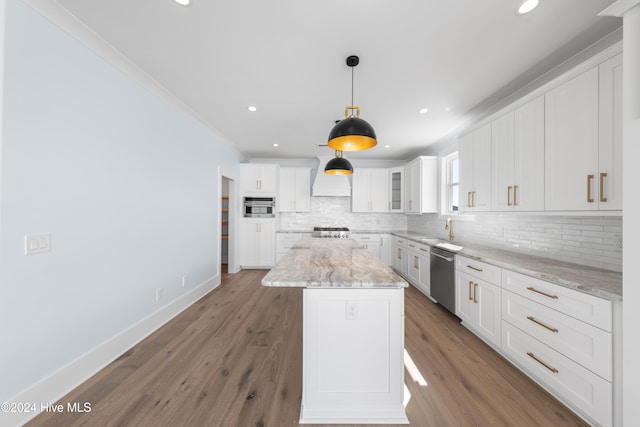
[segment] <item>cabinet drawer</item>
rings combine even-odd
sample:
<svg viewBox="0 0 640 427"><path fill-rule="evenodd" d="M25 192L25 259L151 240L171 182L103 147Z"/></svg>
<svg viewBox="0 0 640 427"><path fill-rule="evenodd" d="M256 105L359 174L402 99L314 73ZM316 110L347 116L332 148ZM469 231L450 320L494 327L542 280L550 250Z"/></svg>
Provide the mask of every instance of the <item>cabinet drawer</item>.
<svg viewBox="0 0 640 427"><path fill-rule="evenodd" d="M612 334L569 316L565 315L545 306L503 289L502 296L502 318L538 340L604 378L608 381L612 381Z"/></svg>
<svg viewBox="0 0 640 427"><path fill-rule="evenodd" d="M279 242L296 242L301 239L311 237L311 233L277 233L276 236L276 241Z"/></svg>
<svg viewBox="0 0 640 427"><path fill-rule="evenodd" d="M541 343L507 322L503 320L502 331L502 350L526 372L569 404L603 426L611 426L612 422L613 401L612 384L561 354Z"/></svg>
<svg viewBox="0 0 640 427"><path fill-rule="evenodd" d="M407 241L406 239L395 236L393 236L393 241L392 239L393 244L398 246L405 247L407 246Z"/></svg>
<svg viewBox="0 0 640 427"><path fill-rule="evenodd" d="M501 285L501 269L495 266L458 255L456 255L456 268L470 275L484 280L497 285Z"/></svg>
<svg viewBox="0 0 640 427"><path fill-rule="evenodd" d="M610 301L544 281L507 270L503 270L503 276L502 280L503 288L561 312L609 332L612 332L612 307Z"/></svg>
<svg viewBox="0 0 640 427"><path fill-rule="evenodd" d="M420 255L428 256L430 253L430 246L428 245L421 244L411 241L407 241L407 248L408 250L417 254Z"/></svg>

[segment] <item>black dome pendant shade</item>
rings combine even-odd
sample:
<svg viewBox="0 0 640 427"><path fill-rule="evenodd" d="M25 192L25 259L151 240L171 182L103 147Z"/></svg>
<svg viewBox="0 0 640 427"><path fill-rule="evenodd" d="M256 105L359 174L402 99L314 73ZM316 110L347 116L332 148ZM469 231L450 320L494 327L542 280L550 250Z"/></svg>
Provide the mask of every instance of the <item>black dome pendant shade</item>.
<svg viewBox="0 0 640 427"><path fill-rule="evenodd" d="M336 157L328 161L326 165L324 171L326 174L337 175L347 175L353 173L353 168L350 162L346 159L342 157L342 151L336 151Z"/></svg>
<svg viewBox="0 0 640 427"><path fill-rule="evenodd" d="M328 146L338 151L362 151L373 147L377 145L376 135L372 126L364 120L359 118L360 114L360 107L353 105L353 68L359 64L359 58L356 56L349 56L346 61L347 65L352 68L352 105L345 108L345 118L337 123L330 132L328 139ZM356 110L356 115L349 115L349 110Z"/></svg>

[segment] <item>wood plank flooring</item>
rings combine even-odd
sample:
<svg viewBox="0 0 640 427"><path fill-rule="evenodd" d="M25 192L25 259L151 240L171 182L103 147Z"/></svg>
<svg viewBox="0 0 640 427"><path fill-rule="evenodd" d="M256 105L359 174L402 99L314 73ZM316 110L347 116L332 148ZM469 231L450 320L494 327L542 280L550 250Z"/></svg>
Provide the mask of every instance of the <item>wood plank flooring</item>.
<svg viewBox="0 0 640 427"><path fill-rule="evenodd" d="M59 401L66 406L68 402L91 403L91 411L87 413L43 413L26 426L257 426L297 426L301 399L302 345L302 288L266 288L259 284L267 270L245 270L232 275L223 275L223 284ZM405 382L411 394L406 413L412 426L429 427L456 426L588 426L583 421L521 373L462 326L458 319L411 287L405 292L405 347L427 382L426 386L418 385L405 371Z"/></svg>

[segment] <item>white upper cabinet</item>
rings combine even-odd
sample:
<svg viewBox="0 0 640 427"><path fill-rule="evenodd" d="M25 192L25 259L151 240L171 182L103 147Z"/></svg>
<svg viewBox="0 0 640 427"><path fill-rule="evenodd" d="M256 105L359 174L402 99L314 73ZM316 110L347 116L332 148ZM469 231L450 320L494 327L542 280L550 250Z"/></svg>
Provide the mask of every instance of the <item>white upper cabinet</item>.
<svg viewBox="0 0 640 427"><path fill-rule="evenodd" d="M622 210L622 83L622 53L612 58L599 65L599 164L598 187L598 205L600 210Z"/></svg>
<svg viewBox="0 0 640 427"><path fill-rule="evenodd" d="M389 169L383 168L356 168L352 176L352 212L389 212Z"/></svg>
<svg viewBox="0 0 640 427"><path fill-rule="evenodd" d="M544 131L544 97L541 96L494 121L491 126L492 130L492 207L492 211L544 211Z"/></svg>
<svg viewBox="0 0 640 427"><path fill-rule="evenodd" d="M404 187L405 185L404 166L389 169L389 191L390 189L389 198L390 202L389 207L389 212L404 212Z"/></svg>
<svg viewBox="0 0 640 427"><path fill-rule="evenodd" d="M275 195L277 190L277 178L278 166L274 164L252 164L242 163L240 166L240 186L242 195L261 194Z"/></svg>
<svg viewBox="0 0 640 427"><path fill-rule="evenodd" d="M622 204L622 135L622 56L618 55L583 73L564 84L548 92L545 96L546 119L545 164L546 171L545 202L546 210L622 210Z"/></svg>
<svg viewBox="0 0 640 427"><path fill-rule="evenodd" d="M489 211L491 208L491 143L492 133L491 124L487 124L461 137L459 141L459 162L460 166L459 187L459 206L461 211Z"/></svg>
<svg viewBox="0 0 640 427"><path fill-rule="evenodd" d="M598 169L598 67L594 67L545 94L545 205L547 210L592 210L597 209L594 195L597 191L595 179Z"/></svg>
<svg viewBox="0 0 640 427"><path fill-rule="evenodd" d="M276 200L279 212L310 212L311 208L310 181L310 168L281 167L280 170L278 195Z"/></svg>
<svg viewBox="0 0 640 427"><path fill-rule="evenodd" d="M438 188L438 158L433 156L421 156L408 163L405 167L405 213L433 213L437 212Z"/></svg>

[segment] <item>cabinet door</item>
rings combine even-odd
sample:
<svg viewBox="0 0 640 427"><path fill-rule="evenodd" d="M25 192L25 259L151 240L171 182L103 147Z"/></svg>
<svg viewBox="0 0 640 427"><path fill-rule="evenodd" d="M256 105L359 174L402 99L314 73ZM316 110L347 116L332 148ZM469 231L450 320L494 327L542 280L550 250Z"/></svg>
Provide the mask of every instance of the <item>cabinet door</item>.
<svg viewBox="0 0 640 427"><path fill-rule="evenodd" d="M419 273L418 282L421 289L428 295L430 295L430 256L428 248L420 247L419 266Z"/></svg>
<svg viewBox="0 0 640 427"><path fill-rule="evenodd" d="M255 266L259 265L259 249L257 232L258 234L258 222L247 220L241 220L239 226L239 245L240 249L239 254L239 264L241 267L250 266Z"/></svg>
<svg viewBox="0 0 640 427"><path fill-rule="evenodd" d="M514 178L514 113L511 112L494 121L491 125L492 133L492 161L493 165L492 170L492 211L510 211L514 209L514 200L513 193L515 181Z"/></svg>
<svg viewBox="0 0 640 427"><path fill-rule="evenodd" d="M275 265L275 221L262 221L257 223L257 229L258 262L256 266L264 266L266 267Z"/></svg>
<svg viewBox="0 0 640 427"><path fill-rule="evenodd" d="M456 270L456 307L455 314L464 322L470 325L474 325L475 317L475 308L473 295L474 289L474 278L465 273Z"/></svg>
<svg viewBox="0 0 640 427"><path fill-rule="evenodd" d="M407 251L408 257L408 264L407 275L410 282L415 286L419 287L420 262L420 257L416 253L411 251Z"/></svg>
<svg viewBox="0 0 640 427"><path fill-rule="evenodd" d="M471 198L471 194L473 190L473 175L472 171L473 165L473 133L469 133L459 138L459 209L462 211L468 211L473 205Z"/></svg>
<svg viewBox="0 0 640 427"><path fill-rule="evenodd" d="M499 348L501 344L501 288L487 282L477 279L474 283L476 290L477 319L476 328L481 335L487 340L491 342Z"/></svg>
<svg viewBox="0 0 640 427"><path fill-rule="evenodd" d="M392 258L392 244L391 235L387 234L381 234L380 237L380 258L386 265L391 266L393 265Z"/></svg>
<svg viewBox="0 0 640 427"><path fill-rule="evenodd" d="M260 192L265 193L275 193L277 190L277 173L278 169L277 165L265 165L259 165L259 172Z"/></svg>
<svg viewBox="0 0 640 427"><path fill-rule="evenodd" d="M405 170L406 175L405 184L405 212L410 213L420 213L420 165L419 160L415 160L408 164Z"/></svg>
<svg viewBox="0 0 640 427"><path fill-rule="evenodd" d="M358 169L352 176L352 212L370 212L370 175L371 177L370 169Z"/></svg>
<svg viewBox="0 0 640 427"><path fill-rule="evenodd" d="M545 94L545 210L597 210L598 150L598 68L594 67L569 81Z"/></svg>
<svg viewBox="0 0 640 427"><path fill-rule="evenodd" d="M390 201L389 210L392 212L404 212L404 167L398 167L396 168L391 168L389 172L389 180L390 194L389 192Z"/></svg>
<svg viewBox="0 0 640 427"><path fill-rule="evenodd" d="M620 54L599 65L599 163L598 190L599 210L622 210L622 204L622 70L622 54Z"/></svg>
<svg viewBox="0 0 640 427"><path fill-rule="evenodd" d="M294 206L296 212L311 212L310 174L310 168L297 168L295 171L295 183Z"/></svg>
<svg viewBox="0 0 640 427"><path fill-rule="evenodd" d="M474 211L489 211L491 208L491 125L488 124L473 132L473 151L472 160L473 188L472 200Z"/></svg>
<svg viewBox="0 0 640 427"><path fill-rule="evenodd" d="M260 183L259 180L259 169L256 165L252 164L240 164L240 186L242 194L249 194L258 192Z"/></svg>
<svg viewBox="0 0 640 427"><path fill-rule="evenodd" d="M401 246L395 245L393 249L393 267L399 272L404 275L408 274L407 273L408 265L406 252L406 248Z"/></svg>
<svg viewBox="0 0 640 427"><path fill-rule="evenodd" d="M513 197L514 211L544 211L545 172L545 134L544 97L541 96L514 111L514 166ZM494 169L501 166L493 164Z"/></svg>
<svg viewBox="0 0 640 427"><path fill-rule="evenodd" d="M389 171L386 169L371 169L370 174L369 187L371 212L378 212L382 213L389 212Z"/></svg>
<svg viewBox="0 0 640 427"><path fill-rule="evenodd" d="M295 212L296 180L296 168L281 168L280 173L279 187L278 196L276 200L279 212Z"/></svg>

